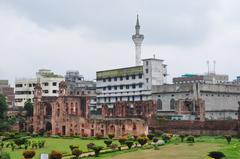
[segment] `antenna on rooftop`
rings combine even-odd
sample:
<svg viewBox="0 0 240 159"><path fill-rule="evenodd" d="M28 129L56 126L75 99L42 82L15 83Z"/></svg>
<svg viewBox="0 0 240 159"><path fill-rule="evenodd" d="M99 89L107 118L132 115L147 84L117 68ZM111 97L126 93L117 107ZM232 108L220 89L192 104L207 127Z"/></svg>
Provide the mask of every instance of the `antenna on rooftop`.
<svg viewBox="0 0 240 159"><path fill-rule="evenodd" d="M213 63L214 65L213 69L213 73L216 74L216 61L214 59Z"/></svg>

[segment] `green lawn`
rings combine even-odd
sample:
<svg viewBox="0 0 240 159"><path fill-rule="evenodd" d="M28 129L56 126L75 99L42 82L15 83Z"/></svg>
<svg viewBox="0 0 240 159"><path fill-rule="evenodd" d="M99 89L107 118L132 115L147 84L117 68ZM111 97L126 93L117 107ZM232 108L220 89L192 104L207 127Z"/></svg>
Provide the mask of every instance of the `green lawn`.
<svg viewBox="0 0 240 159"><path fill-rule="evenodd" d="M226 140L221 137L198 137L200 138L195 138L196 142L192 146L186 143L182 143L177 139L173 139L170 143L160 147L160 150L146 149L148 150L136 149L131 150L117 151L112 153L102 154L97 158L100 159L147 159L179 159L177 158L184 159L206 159L208 152L217 150L223 152L227 157L227 159L239 159L240 153L240 142L236 139L232 140L231 144L227 144ZM39 140L46 140L46 144L44 148L36 150L37 156L33 159L38 159L40 153L49 153L53 150L64 152L70 155L69 145L79 145L80 149L84 151L87 151L86 145L91 142L95 143L95 144L104 146L105 148L104 140L83 140L79 138L36 138ZM21 159L22 155L23 149L16 149L15 151L11 151L9 148L5 148L2 150L10 153L12 159ZM114 142L117 143L117 141ZM93 159L95 158L90 158Z"/></svg>
<svg viewBox="0 0 240 159"><path fill-rule="evenodd" d="M217 137L201 137L196 139L198 141L192 145L190 145L186 143L182 143L178 141L174 141L174 142L161 147L160 148L159 150L147 149L149 150L140 150L126 153L124 152L118 152L106 154L102 154L99 159L208 159L207 154L211 151L221 151L227 156L226 159L240 159L240 143L237 139L233 139L232 143L231 144L227 144L225 139Z"/></svg>
<svg viewBox="0 0 240 159"><path fill-rule="evenodd" d="M86 145L92 142L98 145L106 146L105 145L103 141L105 140L83 140L79 138L38 138L32 140L46 140L46 142L45 147L40 149L36 149L36 153L37 153L34 159L38 159L40 153L49 153L53 150L55 150L63 152L70 154L69 144L70 145L79 145L80 149L83 151L87 151ZM25 150L21 149L16 149L15 151L11 151L10 148L4 148L3 151L6 151L10 153L11 159L18 159L22 158L22 152Z"/></svg>

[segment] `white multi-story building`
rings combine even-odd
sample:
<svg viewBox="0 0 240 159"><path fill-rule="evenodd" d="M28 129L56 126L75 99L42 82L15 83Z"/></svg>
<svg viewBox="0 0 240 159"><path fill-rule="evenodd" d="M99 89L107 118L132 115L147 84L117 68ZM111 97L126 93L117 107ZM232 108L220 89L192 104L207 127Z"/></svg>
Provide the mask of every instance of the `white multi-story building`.
<svg viewBox="0 0 240 159"><path fill-rule="evenodd" d="M102 71L98 71L96 75L97 77L97 106L102 106L100 105L107 104L111 108L113 104L119 101L142 101L151 100L151 90L152 86L157 85L162 85L167 82L167 70L166 66L161 59L151 58L142 60L143 64L139 61L139 57L141 60L141 44L143 40L143 35L140 34L140 27L138 17L137 22L135 29L136 29L136 34L132 36L135 45L136 61L136 66L117 69L108 70ZM136 39L138 42L140 43L136 43Z"/></svg>
<svg viewBox="0 0 240 159"><path fill-rule="evenodd" d="M64 77L59 75L54 74L54 73L50 71L52 70L42 69L36 73L36 77L31 79L16 79L15 82L15 106L23 107L25 102L28 100L32 100L30 101L33 102L34 92L34 88L37 82L40 82L41 85L43 90L43 96L58 96L58 86L61 81L64 81Z"/></svg>

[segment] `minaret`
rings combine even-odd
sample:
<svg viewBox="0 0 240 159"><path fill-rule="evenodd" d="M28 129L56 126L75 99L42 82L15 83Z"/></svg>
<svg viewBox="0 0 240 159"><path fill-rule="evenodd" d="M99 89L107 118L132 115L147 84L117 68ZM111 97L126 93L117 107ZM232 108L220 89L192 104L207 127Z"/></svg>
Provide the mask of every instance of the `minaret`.
<svg viewBox="0 0 240 159"><path fill-rule="evenodd" d="M135 56L136 60L135 58L136 66L142 65L141 64L141 45L143 41L144 37L144 35L141 35L140 32L140 28L138 14L137 16L137 20L135 28L136 33L132 36L133 42L134 40L135 48L135 52L136 56L135 54L136 58Z"/></svg>

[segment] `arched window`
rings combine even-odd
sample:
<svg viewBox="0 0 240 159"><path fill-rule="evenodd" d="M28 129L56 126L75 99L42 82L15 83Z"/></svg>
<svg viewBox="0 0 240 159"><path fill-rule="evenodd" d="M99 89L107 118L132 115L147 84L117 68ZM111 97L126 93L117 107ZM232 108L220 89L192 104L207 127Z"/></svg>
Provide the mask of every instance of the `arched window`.
<svg viewBox="0 0 240 159"><path fill-rule="evenodd" d="M175 101L176 100L172 99L170 101L170 109L173 110L175 109Z"/></svg>
<svg viewBox="0 0 240 159"><path fill-rule="evenodd" d="M162 110L162 103L161 99L158 99L157 102L157 110Z"/></svg>

